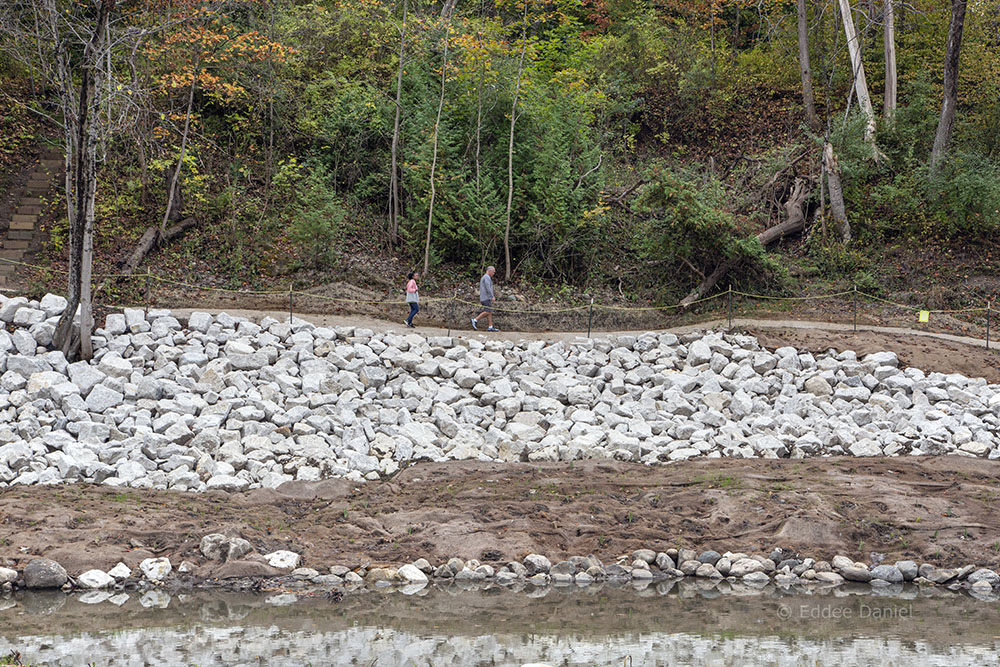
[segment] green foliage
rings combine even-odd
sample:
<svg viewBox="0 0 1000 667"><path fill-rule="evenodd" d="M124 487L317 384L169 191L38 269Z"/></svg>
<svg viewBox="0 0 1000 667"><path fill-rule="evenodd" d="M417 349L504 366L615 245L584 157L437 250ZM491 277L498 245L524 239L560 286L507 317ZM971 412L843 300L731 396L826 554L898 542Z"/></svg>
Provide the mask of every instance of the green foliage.
<svg viewBox="0 0 1000 667"><path fill-rule="evenodd" d="M1000 161L990 159L980 154L962 151L953 153L939 174L929 185L929 198L938 221L936 235L943 238L985 238L996 234L1000 227Z"/></svg>
<svg viewBox="0 0 1000 667"><path fill-rule="evenodd" d="M645 216L642 226L637 231L636 246L642 258L666 265L665 276L691 276L691 267L701 267L701 272L706 275L725 259L742 258L746 270L762 274L780 275L779 267L767 255L755 236L739 228L733 216L723 206L724 192L719 181L679 169L670 169L662 163L654 163L647 175L649 183L642 188L635 209ZM684 289L691 284L689 279L674 285Z"/></svg>
<svg viewBox="0 0 1000 667"><path fill-rule="evenodd" d="M302 165L293 159L281 165L272 182L276 201L280 202L278 217L281 223L286 226L290 238L307 258L307 265L313 268L321 268L331 265L337 257L337 247L342 238L346 213L330 184L330 175L322 165Z"/></svg>
<svg viewBox="0 0 1000 667"><path fill-rule="evenodd" d="M502 263L508 188L508 144L516 82L520 80L514 137L510 245L515 274L527 281L552 287L636 277L683 291L726 258L743 258L737 280L780 281L782 274L753 236L774 219L775 204L759 194L782 187L771 180L804 145L793 3L660 3L557 0L530 4L523 72L519 72L523 5L505 0L487 9L460 3L451 21L443 112L435 133L445 32L439 6L409 2L402 68L399 151L400 245L391 248L409 261L422 257L429 216L434 135L438 137L430 243L432 262L474 270ZM228 3L211 22L150 33L145 47L114 79L153 81L151 111L139 113L138 131L104 145L96 241L103 252L125 244L162 215L166 182L176 164L195 52L204 55L181 182L185 213L204 223L180 244L190 260L208 259L235 284L260 279L290 258L313 268L334 265L339 244L364 242L373 249L388 238L390 170L403 4L386 0L308 0L276 3ZM863 138L864 120L856 113L843 119L851 76L837 15L809 5L813 64L819 114L830 120L858 250L809 245L810 260L820 272L874 285L875 273L860 256L865 245L893 238L981 239L996 233L1000 208L1000 61L994 18L974 11L968 19L954 150L932 184L926 166L940 105L940 71L949 17L925 0L918 0L897 32L901 104L892 120L879 122L876 153ZM29 105L0 104L0 178L15 171L40 134L27 108L55 110L27 69L0 55L0 84ZM884 79L880 48L865 48L865 65L876 106ZM628 210L633 197L617 198L647 172L651 180L639 193L640 223ZM811 152L795 164L795 175L818 179L819 162ZM61 253L66 235L64 219L50 229L52 247ZM162 18L153 8L143 19L153 25ZM816 189L808 202L810 218L819 201ZM649 262L663 269L650 279ZM213 38L220 54L207 54Z"/></svg>
<svg viewBox="0 0 1000 667"><path fill-rule="evenodd" d="M858 291L868 294L879 294L882 288L877 278L870 271L862 270L854 274L853 282Z"/></svg>
<svg viewBox="0 0 1000 667"><path fill-rule="evenodd" d="M922 238L934 237L942 239L979 238L995 233L1000 226L1000 162L980 152L954 148L934 180L929 178L927 162L936 128L938 110L932 85L923 77L906 86L906 103L899 108L891 121L880 123L877 134L880 156L877 160L869 143L864 140L864 118L857 113L834 129L833 140L837 148L845 189L845 198L856 236L863 239Z"/></svg>

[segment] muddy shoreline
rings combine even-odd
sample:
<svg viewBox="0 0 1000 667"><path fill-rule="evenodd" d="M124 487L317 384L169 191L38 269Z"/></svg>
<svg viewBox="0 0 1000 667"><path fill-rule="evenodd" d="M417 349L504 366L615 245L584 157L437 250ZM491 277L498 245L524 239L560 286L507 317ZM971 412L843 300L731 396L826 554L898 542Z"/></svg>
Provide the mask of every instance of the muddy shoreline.
<svg viewBox="0 0 1000 667"><path fill-rule="evenodd" d="M464 462L415 464L386 481L354 484L344 480L289 484L278 490L204 494L80 485L11 487L0 493L0 565L20 569L32 558L46 557L62 564L72 577L90 568L109 569L120 561L133 568L146 558L167 557L176 564L186 560L196 566L193 575L203 579L259 576L261 572L241 572L230 563L206 562L199 550L200 539L211 532L243 537L262 555L282 548L302 555L302 566L324 571L333 564L353 569L404 564L423 557L436 564L455 556L496 565L538 552L554 560L589 553L608 563L641 548L681 547L766 553L778 546L819 559L841 554L866 563L873 551L885 555L885 562L906 559L954 567L969 563L996 569L1000 562L1000 516L994 510L1000 491L999 463L981 459L953 456L882 459L833 458L796 460L696 460L655 467L615 461L527 464Z"/></svg>

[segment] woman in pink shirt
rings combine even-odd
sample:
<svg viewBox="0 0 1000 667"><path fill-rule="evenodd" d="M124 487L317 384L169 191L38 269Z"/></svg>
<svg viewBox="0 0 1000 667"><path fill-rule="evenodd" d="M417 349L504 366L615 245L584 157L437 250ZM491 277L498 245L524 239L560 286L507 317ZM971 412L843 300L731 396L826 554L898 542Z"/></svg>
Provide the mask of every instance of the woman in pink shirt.
<svg viewBox="0 0 1000 667"><path fill-rule="evenodd" d="M418 272L411 272L408 276L408 282L406 288L406 301L410 307L410 311L409 315L405 321L406 326L410 328L414 328L412 321L414 316L419 312L419 297L417 281L419 274Z"/></svg>

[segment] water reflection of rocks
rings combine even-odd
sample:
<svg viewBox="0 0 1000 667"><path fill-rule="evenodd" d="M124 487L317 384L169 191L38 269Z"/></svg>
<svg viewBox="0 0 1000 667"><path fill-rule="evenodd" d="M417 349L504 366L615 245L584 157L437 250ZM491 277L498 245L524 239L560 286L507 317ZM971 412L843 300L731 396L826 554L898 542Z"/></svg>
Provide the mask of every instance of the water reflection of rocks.
<svg viewBox="0 0 1000 667"><path fill-rule="evenodd" d="M406 665L410 667L513 665L535 662L557 665L621 665L628 656L634 665L687 664L746 665L762 664L859 665L982 665L1000 662L1000 608L971 599L968 594L908 586L890 596L872 594L871 586L844 586L806 593L737 584L681 580L649 585L527 588L518 594L496 586L469 585L431 586L400 595L386 589L346 592L340 602L302 590L248 594L151 590L95 604L96 596L53 593L21 595L2 601L8 607L0 612L0 652L18 649L31 664L198 665ZM906 615L865 614L865 610L906 610Z"/></svg>

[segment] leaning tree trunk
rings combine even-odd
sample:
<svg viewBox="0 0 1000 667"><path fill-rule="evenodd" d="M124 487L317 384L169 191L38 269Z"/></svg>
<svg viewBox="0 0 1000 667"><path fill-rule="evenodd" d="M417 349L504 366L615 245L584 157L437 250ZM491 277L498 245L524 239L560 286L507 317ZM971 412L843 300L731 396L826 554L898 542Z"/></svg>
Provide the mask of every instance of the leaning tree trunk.
<svg viewBox="0 0 1000 667"><path fill-rule="evenodd" d="M831 204L831 210L835 226L842 242L846 243L851 240L851 231L849 222L847 217L838 163L831 143L827 141L824 145L823 158Z"/></svg>
<svg viewBox="0 0 1000 667"><path fill-rule="evenodd" d="M809 56L808 27L806 5L806 0L797 0L798 42L800 70L803 90L803 101L805 108L807 124L813 132L820 132L821 124L816 112Z"/></svg>
<svg viewBox="0 0 1000 667"><path fill-rule="evenodd" d="M762 246L766 247L789 235L802 231L805 226L805 217L804 204L811 190L809 183L805 178L797 177L794 182L784 206L786 213L786 221L769 228L757 235L757 239ZM740 264L743 258L737 256L725 260L679 303L682 308L686 308L698 300L704 298L727 273Z"/></svg>
<svg viewBox="0 0 1000 667"><path fill-rule="evenodd" d="M897 100L897 79L896 56L894 38L894 15L893 0L884 0L884 33L885 79L884 108L884 116L889 119L895 112Z"/></svg>
<svg viewBox="0 0 1000 667"><path fill-rule="evenodd" d="M943 75L943 98L941 112L930 159L930 172L932 176L936 174L941 160L947 153L953 129L957 99L959 58L967 4L967 0L953 0Z"/></svg>
<svg viewBox="0 0 1000 667"><path fill-rule="evenodd" d="M527 41L526 37L527 29L527 14L528 0L525 0L522 36L522 47L519 60L516 83L511 112L508 153L508 193L506 211L504 241L505 263L505 280L510 280L512 271L510 248L510 232L513 192L513 166L514 136L517 113L517 107Z"/></svg>
<svg viewBox="0 0 1000 667"><path fill-rule="evenodd" d="M849 0L839 0L843 23L849 51L855 87L859 104L867 120L865 136L866 141L873 142L875 137L875 116L871 101L861 56L860 44L856 33L850 4Z"/></svg>
<svg viewBox="0 0 1000 667"><path fill-rule="evenodd" d="M429 261L434 204L436 192L435 177L439 140L439 130L444 101L445 91L450 25L451 16L449 12L445 25L445 34L441 75L441 81L439 101L433 135L433 154L430 173L430 196L425 246L423 273L427 274L429 267Z"/></svg>

